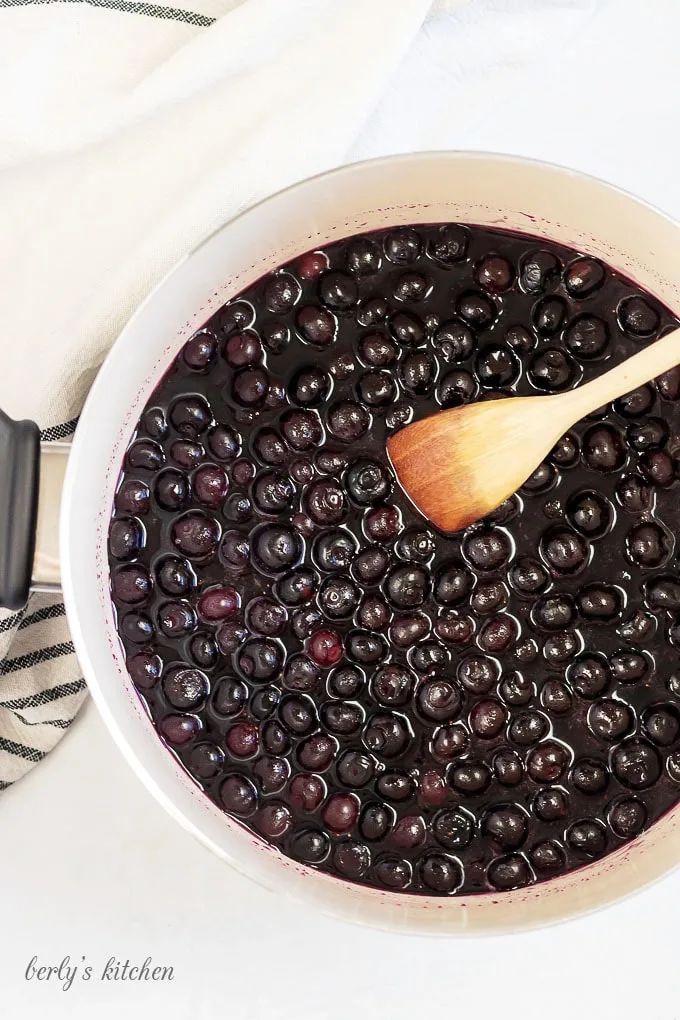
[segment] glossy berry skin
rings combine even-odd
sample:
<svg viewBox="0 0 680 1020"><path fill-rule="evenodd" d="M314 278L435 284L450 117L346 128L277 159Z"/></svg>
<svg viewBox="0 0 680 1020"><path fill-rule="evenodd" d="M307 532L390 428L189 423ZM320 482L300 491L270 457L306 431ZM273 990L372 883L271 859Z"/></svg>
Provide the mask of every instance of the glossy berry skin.
<svg viewBox="0 0 680 1020"><path fill-rule="evenodd" d="M674 369L598 409L560 436L525 483L487 516L454 535L437 531L405 496L389 457L388 438L413 421L476 401L568 392L622 361L676 324L668 310L597 258L534 238L461 224L391 223L385 209L386 227L374 233L344 237L270 269L193 331L155 389L132 432L113 497L107 549L113 610L131 683L167 749L213 802L301 873L317 870L348 883L372 886L380 897L523 896L523 888L567 874L636 838L680 800L680 672L668 665L680 648L680 452L680 370Z"/></svg>

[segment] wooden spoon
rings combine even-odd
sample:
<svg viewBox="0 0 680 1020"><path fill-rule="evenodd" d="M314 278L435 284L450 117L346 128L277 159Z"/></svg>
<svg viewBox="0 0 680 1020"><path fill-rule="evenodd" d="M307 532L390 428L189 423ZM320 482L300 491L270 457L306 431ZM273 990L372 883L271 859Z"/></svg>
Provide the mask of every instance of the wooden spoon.
<svg viewBox="0 0 680 1020"><path fill-rule="evenodd" d="M443 411L407 426L388 440L388 452L401 485L420 511L440 530L450 532L466 527L494 510L524 483L564 433L576 422L599 407L645 383L680 363L680 329L676 329L596 379L576 389L554 395L506 398L479 402Z"/></svg>

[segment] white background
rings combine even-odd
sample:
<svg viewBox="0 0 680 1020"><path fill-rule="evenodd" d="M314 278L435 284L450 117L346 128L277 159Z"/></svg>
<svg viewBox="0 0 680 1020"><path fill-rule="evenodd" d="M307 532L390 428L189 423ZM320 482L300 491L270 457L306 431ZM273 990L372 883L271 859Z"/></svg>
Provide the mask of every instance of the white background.
<svg viewBox="0 0 680 1020"><path fill-rule="evenodd" d="M541 932L499 939L440 941L387 935L340 924L288 903L242 879L172 823L136 780L90 704L54 754L0 800L0 1016L60 1018L164 1016L167 1020L218 1017L228 1020L310 1020L373 1016L398 1020L468 1016L514 1020L635 1020L680 1019L679 958L680 873L628 901L590 917ZM355 158L411 149L458 147L513 152L549 159L606 177L678 215L680 211L678 159L680 11L671 0L473 1L453 19L441 14L429 20L349 156ZM147 956L174 969L175 981L165 984L75 983L68 992L23 978L30 958L54 965L67 955L95 966L95 979L110 956L139 963Z"/></svg>

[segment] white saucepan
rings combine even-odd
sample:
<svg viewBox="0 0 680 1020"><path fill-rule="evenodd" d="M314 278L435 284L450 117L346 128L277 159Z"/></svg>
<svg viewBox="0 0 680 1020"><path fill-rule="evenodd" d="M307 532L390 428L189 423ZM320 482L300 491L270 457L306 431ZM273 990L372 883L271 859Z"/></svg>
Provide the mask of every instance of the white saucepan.
<svg viewBox="0 0 680 1020"><path fill-rule="evenodd" d="M394 930L435 934L498 933L551 922L600 907L662 876L680 861L680 806L623 849L568 875L523 890L454 898L414 896L354 885L297 864L257 838L217 808L192 781L158 737L129 680L110 605L106 538L113 496L123 455L145 401L184 342L220 305L268 271L297 254L351 234L398 224L456 221L517 230L571 246L609 262L680 315L680 226L653 208L600 181L545 164L477 153L431 153L401 156L349 166L299 184L267 199L222 227L176 267L152 293L126 326L103 364L87 400L68 456L53 447L40 456L41 491L37 512L33 498L38 470L38 432L31 424L0 421L0 469L12 472L0 501L0 519L9 522L0 538L0 585L5 603L16 608L27 595L31 560L33 586L62 586L73 640L90 690L115 740L144 783L177 821L241 872L264 885L343 918ZM55 522L60 495L60 547L57 555ZM38 537L33 557L35 517Z"/></svg>

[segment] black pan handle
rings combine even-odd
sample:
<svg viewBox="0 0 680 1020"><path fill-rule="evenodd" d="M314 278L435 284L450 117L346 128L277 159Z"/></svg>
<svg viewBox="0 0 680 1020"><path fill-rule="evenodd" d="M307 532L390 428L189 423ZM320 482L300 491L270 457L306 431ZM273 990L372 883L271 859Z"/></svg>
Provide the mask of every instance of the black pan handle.
<svg viewBox="0 0 680 1020"><path fill-rule="evenodd" d="M36 536L39 486L40 434L37 424L29 420L15 421L0 410L0 606L12 610L22 609L27 602L31 585Z"/></svg>

